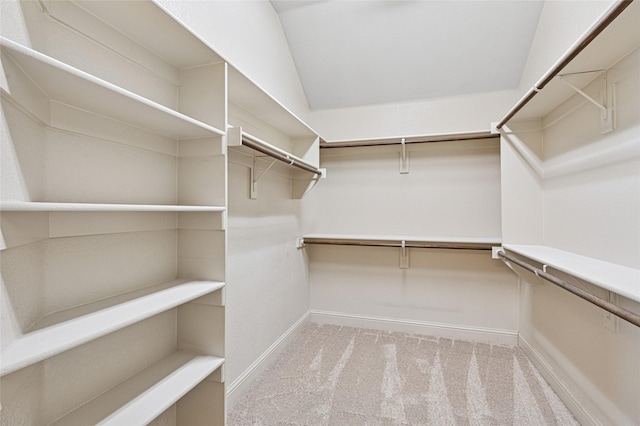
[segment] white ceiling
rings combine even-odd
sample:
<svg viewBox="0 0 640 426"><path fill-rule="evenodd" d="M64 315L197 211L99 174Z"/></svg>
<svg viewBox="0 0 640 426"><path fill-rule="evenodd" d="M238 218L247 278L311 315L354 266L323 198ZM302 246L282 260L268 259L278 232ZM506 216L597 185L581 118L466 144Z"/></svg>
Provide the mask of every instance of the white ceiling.
<svg viewBox="0 0 640 426"><path fill-rule="evenodd" d="M539 0L515 1L491 1L485 0L461 1L413 0L409 1L355 0L270 0L279 16L311 110L406 101L512 89L518 86L538 22L543 2Z"/></svg>

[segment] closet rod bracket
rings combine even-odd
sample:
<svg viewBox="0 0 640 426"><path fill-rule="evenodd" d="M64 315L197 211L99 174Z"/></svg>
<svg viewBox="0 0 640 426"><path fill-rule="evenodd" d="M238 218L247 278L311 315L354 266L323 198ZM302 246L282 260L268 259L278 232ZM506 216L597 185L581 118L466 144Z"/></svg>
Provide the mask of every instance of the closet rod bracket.
<svg viewBox="0 0 640 426"><path fill-rule="evenodd" d="M601 88L599 92L600 100L596 100L568 80L566 77L571 74L558 75L559 80L563 82L586 100L600 109L600 126L601 134L605 134L611 132L614 128L614 122L615 118L614 114L615 94L614 87L607 84L607 71L593 71L596 72L601 72L601 75L597 78L601 80Z"/></svg>
<svg viewBox="0 0 640 426"><path fill-rule="evenodd" d="M406 245L406 241L402 239L401 244L401 248L400 257L399 268L402 269L409 269L409 249Z"/></svg>
<svg viewBox="0 0 640 426"><path fill-rule="evenodd" d="M400 174L408 174L409 172L409 155L406 148L406 139L402 137L401 141L401 145L400 162L399 170Z"/></svg>
<svg viewBox="0 0 640 426"><path fill-rule="evenodd" d="M250 170L250 199L257 199L257 185L260 180L271 168L275 164L277 160L273 160L256 178L256 161L254 156L252 166Z"/></svg>

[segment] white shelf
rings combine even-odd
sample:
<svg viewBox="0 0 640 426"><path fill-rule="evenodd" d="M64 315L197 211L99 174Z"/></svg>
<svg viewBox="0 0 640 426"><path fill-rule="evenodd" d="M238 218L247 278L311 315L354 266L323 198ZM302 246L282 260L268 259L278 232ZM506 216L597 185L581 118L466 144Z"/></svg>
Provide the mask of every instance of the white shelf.
<svg viewBox="0 0 640 426"><path fill-rule="evenodd" d="M508 244L503 247L510 251L588 282L640 303L640 270L611 263L546 246L532 245L516 245Z"/></svg>
<svg viewBox="0 0 640 426"><path fill-rule="evenodd" d="M307 234L302 237L305 243L314 244L328 244L332 242L335 244L356 245L375 245L375 243L380 243L392 245L401 245L403 241L408 245L412 243L419 244L439 246L456 245L462 245L471 247L476 246L479 248L489 249L493 246L500 246L502 240L498 237L486 237L482 238L470 237L444 237L410 236L378 235L359 235L337 234Z"/></svg>
<svg viewBox="0 0 640 426"><path fill-rule="evenodd" d="M88 424L111 425L141 425L149 423L163 412L174 404L188 392L223 365L224 359L212 356L198 356L183 352L177 352L146 369L137 375L113 388L57 421L51 426L83 426Z"/></svg>
<svg viewBox="0 0 640 426"><path fill-rule="evenodd" d="M194 206L172 205L116 204L80 203L29 202L0 202L0 211L35 212L221 212L225 211L225 207L221 206Z"/></svg>
<svg viewBox="0 0 640 426"><path fill-rule="evenodd" d="M297 156L246 132L240 127L233 127L228 130L228 146L237 149L245 147L253 153L258 152L271 157L285 163L302 169L321 176L322 172L319 168Z"/></svg>
<svg viewBox="0 0 640 426"><path fill-rule="evenodd" d="M233 67L229 67L229 101L274 127L276 129L293 139L300 138L316 137L317 133L288 109L272 97L239 71Z"/></svg>
<svg viewBox="0 0 640 426"><path fill-rule="evenodd" d="M154 1L114 2L93 1L74 1L75 4L114 28L150 51L165 59L175 66L180 69L221 62L223 58L216 54L207 43L180 22L161 5ZM77 18L77 12L64 3L57 0L45 0L44 4L50 14L68 24L83 25L82 21Z"/></svg>
<svg viewBox="0 0 640 426"><path fill-rule="evenodd" d="M82 109L177 139L208 137L215 135L224 135L224 132L220 130L119 87L10 40L0 37L0 47L38 86L50 99Z"/></svg>
<svg viewBox="0 0 640 426"><path fill-rule="evenodd" d="M220 282L176 280L146 289L49 316L45 318L31 331L14 342L0 355L0 377L90 341L96 339L210 293L222 288L225 284ZM53 323L53 318L63 321Z"/></svg>

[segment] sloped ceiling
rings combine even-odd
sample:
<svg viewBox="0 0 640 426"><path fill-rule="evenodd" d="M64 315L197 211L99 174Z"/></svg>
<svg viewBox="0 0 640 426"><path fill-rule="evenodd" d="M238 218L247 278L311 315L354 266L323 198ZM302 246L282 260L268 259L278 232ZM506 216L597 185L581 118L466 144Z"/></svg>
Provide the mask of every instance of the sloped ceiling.
<svg viewBox="0 0 640 426"><path fill-rule="evenodd" d="M279 16L311 110L409 101L513 89L518 87L542 9L543 1L455 1L417 0L408 1L354 0L271 0Z"/></svg>

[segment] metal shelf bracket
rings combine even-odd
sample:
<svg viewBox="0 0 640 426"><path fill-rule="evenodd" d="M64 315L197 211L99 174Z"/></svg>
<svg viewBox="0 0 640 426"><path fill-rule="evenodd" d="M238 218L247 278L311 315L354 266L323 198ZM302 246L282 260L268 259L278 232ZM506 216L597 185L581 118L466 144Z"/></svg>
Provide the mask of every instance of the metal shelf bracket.
<svg viewBox="0 0 640 426"><path fill-rule="evenodd" d="M250 199L257 199L257 185L259 181L271 168L275 164L277 160L273 160L256 178L256 161L254 156L252 166L250 170Z"/></svg>
<svg viewBox="0 0 640 426"><path fill-rule="evenodd" d="M565 77L572 74L558 75L559 79L588 101L600 109L600 126L601 134L605 134L611 132L615 127L614 104L615 106L615 93L614 86L609 86L607 82L607 71L592 71L603 73L597 78L601 80L602 87L599 93L600 100L595 99L569 81L569 80Z"/></svg>
<svg viewBox="0 0 640 426"><path fill-rule="evenodd" d="M402 269L409 269L409 250L406 246L406 241L402 239L402 242L400 256L399 268Z"/></svg>
<svg viewBox="0 0 640 426"><path fill-rule="evenodd" d="M406 142L405 138L402 138L401 141L400 167L400 174L408 174L409 172L409 157L408 153L406 149Z"/></svg>

